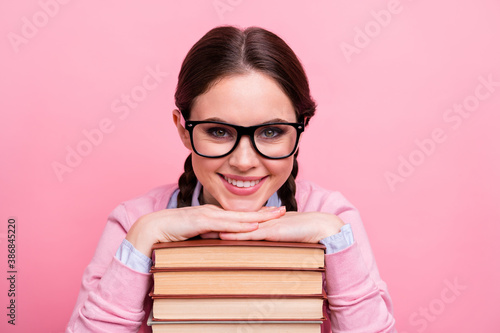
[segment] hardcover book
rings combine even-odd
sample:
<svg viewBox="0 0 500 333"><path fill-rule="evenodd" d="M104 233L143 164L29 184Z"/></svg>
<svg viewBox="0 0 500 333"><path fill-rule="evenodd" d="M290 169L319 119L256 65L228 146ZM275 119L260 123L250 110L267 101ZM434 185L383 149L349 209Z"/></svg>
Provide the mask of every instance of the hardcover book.
<svg viewBox="0 0 500 333"><path fill-rule="evenodd" d="M241 295L234 295L230 297L217 295L218 296L203 296L197 295L179 298L174 296L158 296L152 295L154 300L152 312L155 320L187 321L200 320L212 320L216 318L220 320L319 320L323 319L323 306L325 295L324 293L322 298L315 295L303 295L297 296L287 295L283 296L269 295L264 295L260 297Z"/></svg>
<svg viewBox="0 0 500 333"><path fill-rule="evenodd" d="M189 322L167 321L154 321L151 314L146 324L152 327L153 333L197 333L201 332L206 333L231 333L248 332L271 333L281 332L294 333L321 333L321 327L322 321L318 320L312 321L303 321L299 322L293 321L258 321L254 320L238 321L193 321Z"/></svg>
<svg viewBox="0 0 500 333"><path fill-rule="evenodd" d="M295 243L260 241L227 241L216 239L199 239L179 242L158 243L153 246L155 267L160 268L213 267L256 267L260 268L271 267L276 268L280 267L285 268L310 269L324 268L324 245L317 243Z"/></svg>

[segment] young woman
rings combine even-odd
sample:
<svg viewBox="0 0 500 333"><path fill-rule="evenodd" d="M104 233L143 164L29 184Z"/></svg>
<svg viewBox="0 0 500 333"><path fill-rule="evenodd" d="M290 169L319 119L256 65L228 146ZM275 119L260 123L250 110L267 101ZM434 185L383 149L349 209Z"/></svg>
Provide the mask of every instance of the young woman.
<svg viewBox="0 0 500 333"><path fill-rule="evenodd" d="M174 242L196 237L212 237L227 240L259 240L322 243L327 247L324 287L328 298L328 319L323 326L323 332L391 332L395 329L391 302L386 285L381 279L363 226L357 210L339 193L325 190L309 182L295 180L298 171L297 156L301 134L317 108L310 94L307 78L299 60L284 41L272 33L260 28L239 29L227 26L212 29L191 48L181 67L175 97L177 109L173 111L173 121L183 144L191 152L184 165L185 171L176 184L159 187L140 197L121 204L111 213L95 254L84 274L81 290L66 332L126 332L149 331L144 322L152 306L147 294L151 286L151 247L158 242Z"/></svg>

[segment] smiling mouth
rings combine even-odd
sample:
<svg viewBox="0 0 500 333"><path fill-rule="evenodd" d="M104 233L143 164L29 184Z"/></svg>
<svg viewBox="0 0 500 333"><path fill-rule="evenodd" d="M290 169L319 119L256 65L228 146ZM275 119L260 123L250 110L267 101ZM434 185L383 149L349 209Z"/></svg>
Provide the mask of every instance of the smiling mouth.
<svg viewBox="0 0 500 333"><path fill-rule="evenodd" d="M261 180L261 179L249 181L237 180L229 178L225 176L222 177L228 182L228 183L239 188L246 188L256 186Z"/></svg>

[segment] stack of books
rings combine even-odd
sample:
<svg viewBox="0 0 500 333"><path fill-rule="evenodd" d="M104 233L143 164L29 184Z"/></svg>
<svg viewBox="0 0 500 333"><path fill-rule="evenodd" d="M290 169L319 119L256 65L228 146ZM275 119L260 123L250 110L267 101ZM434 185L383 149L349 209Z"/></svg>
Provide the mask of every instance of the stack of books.
<svg viewBox="0 0 500 333"><path fill-rule="evenodd" d="M153 265L152 269L154 285L151 295L153 299L153 307L148 323L155 333L162 332L306 332L320 333L324 318L323 305L325 298L322 279L324 268L324 246L320 244L255 241L226 241L215 239L199 239L180 242L158 243L153 248Z"/></svg>

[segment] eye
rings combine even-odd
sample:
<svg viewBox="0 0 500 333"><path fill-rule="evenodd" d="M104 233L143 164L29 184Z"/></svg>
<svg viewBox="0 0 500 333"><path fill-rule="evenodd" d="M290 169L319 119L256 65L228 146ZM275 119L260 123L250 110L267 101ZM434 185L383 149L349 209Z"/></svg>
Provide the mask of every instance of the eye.
<svg viewBox="0 0 500 333"><path fill-rule="evenodd" d="M210 137L214 139L230 139L234 136L233 131L229 128L222 127L220 126L215 127L211 126L213 127L208 127L204 130L206 134Z"/></svg>
<svg viewBox="0 0 500 333"><path fill-rule="evenodd" d="M223 137L227 135L227 134L226 130L225 130L221 128L215 128L217 129L212 129L211 134L216 137Z"/></svg>
<svg viewBox="0 0 500 333"><path fill-rule="evenodd" d="M265 130L263 134L264 134L265 137L270 138L271 138L277 135L276 131L275 131L271 129L266 129L268 130Z"/></svg>
<svg viewBox="0 0 500 333"><path fill-rule="evenodd" d="M266 127L262 128L259 134L260 137L264 139L274 139L282 135L283 131L283 130L277 127Z"/></svg>

